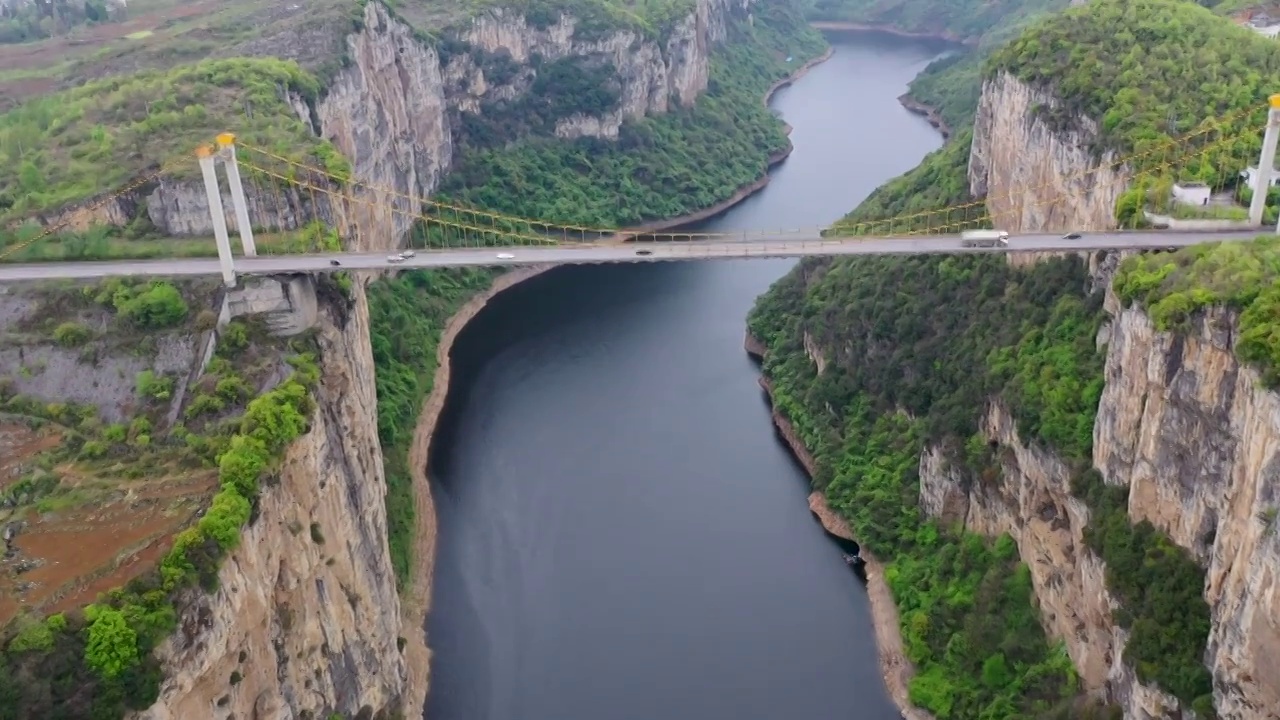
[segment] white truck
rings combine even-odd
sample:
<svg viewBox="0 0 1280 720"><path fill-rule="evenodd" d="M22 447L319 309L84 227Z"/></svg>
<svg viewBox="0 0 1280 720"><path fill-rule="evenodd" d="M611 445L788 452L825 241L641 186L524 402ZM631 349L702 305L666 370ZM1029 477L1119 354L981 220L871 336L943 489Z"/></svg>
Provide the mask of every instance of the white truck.
<svg viewBox="0 0 1280 720"><path fill-rule="evenodd" d="M1008 231L994 230L971 230L962 233L962 247L1007 247L1009 235Z"/></svg>

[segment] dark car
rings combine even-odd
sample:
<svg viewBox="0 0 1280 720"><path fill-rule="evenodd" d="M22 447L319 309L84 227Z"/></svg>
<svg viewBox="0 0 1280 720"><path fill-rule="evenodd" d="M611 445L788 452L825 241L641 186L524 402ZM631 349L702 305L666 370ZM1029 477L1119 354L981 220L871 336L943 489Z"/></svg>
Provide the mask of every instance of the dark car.
<svg viewBox="0 0 1280 720"><path fill-rule="evenodd" d="M645 256L651 255L653 251L645 249L641 249L636 251L636 255Z"/></svg>
<svg viewBox="0 0 1280 720"><path fill-rule="evenodd" d="M340 266L340 262L339 261L335 259L331 259L329 262L331 266Z"/></svg>
<svg viewBox="0 0 1280 720"><path fill-rule="evenodd" d="M1077 240L1082 237L1080 233L1076 232L1071 232L1063 236L1063 239L1070 240Z"/></svg>

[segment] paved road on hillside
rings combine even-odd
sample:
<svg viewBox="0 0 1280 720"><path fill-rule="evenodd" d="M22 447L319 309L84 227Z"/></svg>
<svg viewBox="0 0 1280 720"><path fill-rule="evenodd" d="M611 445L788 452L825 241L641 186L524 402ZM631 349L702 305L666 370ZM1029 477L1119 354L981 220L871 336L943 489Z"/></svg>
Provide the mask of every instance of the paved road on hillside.
<svg viewBox="0 0 1280 720"><path fill-rule="evenodd" d="M303 272L328 272L351 269L424 268L440 267L674 261L719 259L898 254L902 255L989 252L1144 249L1184 246L1219 240L1250 240L1266 232L1262 229L1242 231L1198 232L1151 231L1086 234L1078 240L1066 240L1055 234L1011 235L1008 248L963 248L959 236L871 237L824 239L814 234L787 236L761 241L722 241L666 242L473 249L424 250L403 263L391 265L385 253L342 253L264 256L235 259L235 269L238 274L263 275ZM217 258L184 258L168 260L0 264L0 282L31 280L92 278L111 276L180 276L221 274ZM636 255L640 249L651 251L650 255ZM513 258L499 259L498 254L511 254ZM332 266L331 259L339 260L341 266Z"/></svg>

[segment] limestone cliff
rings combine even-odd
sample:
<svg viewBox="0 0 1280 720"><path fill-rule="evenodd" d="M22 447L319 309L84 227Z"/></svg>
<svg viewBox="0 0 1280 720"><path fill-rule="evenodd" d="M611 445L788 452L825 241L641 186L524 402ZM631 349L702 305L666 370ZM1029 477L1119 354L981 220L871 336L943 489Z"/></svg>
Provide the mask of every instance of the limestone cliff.
<svg viewBox="0 0 1280 720"><path fill-rule="evenodd" d="M186 718L284 718L368 715L399 709L408 674L396 642L401 631L399 603L387 545L382 460L376 430L376 406L364 291L357 283L351 308L328 302L322 311L317 335L322 376L315 393L317 407L307 433L289 448L276 481L264 484L255 517L219 573L219 590L210 596L196 591L176 633L157 651L168 669L158 702L137 717L147 720Z"/></svg>
<svg viewBox="0 0 1280 720"><path fill-rule="evenodd" d="M1214 703L1220 718L1239 720L1280 718L1280 677L1272 670L1280 652L1280 544L1273 529L1280 492L1280 395L1260 388L1257 373L1239 363L1234 353L1236 319L1221 309L1204 315L1188 333L1158 333L1142 310L1122 308L1110 297L1114 320L1103 332L1108 343L1105 389L1096 415L1094 463L1110 484L1128 484L1131 521L1150 520L1209 569L1204 592L1213 614L1206 662L1214 676ZM1140 682L1121 661L1126 636L1110 616L1114 603L1105 586L1103 562L1082 543L1089 510L1070 494L1067 468L1048 451L1023 444L1007 411L998 402L991 407L982 431L999 445L1003 477L991 483L971 482L953 469L940 448L929 448L920 459L921 501L927 512L989 535L1008 532L1017 540L1021 557L1030 567L1048 631L1064 640L1087 688L1106 691L1125 709L1127 718L1154 719L1185 712L1173 697Z"/></svg>
<svg viewBox="0 0 1280 720"><path fill-rule="evenodd" d="M919 468L921 504L926 513L949 523L960 522L969 530L992 537L1008 532L1016 541L1021 559L1029 568L1047 633L1064 641L1086 691L1109 698L1125 709L1125 717L1135 720L1154 720L1167 717L1179 707L1176 699L1155 688L1141 684L1122 660L1127 633L1116 624L1111 613L1117 604L1107 589L1104 562L1084 543L1084 530L1089 521L1089 509L1071 494L1069 469L1049 451L1025 444L1018 435L1013 417L1001 403L992 403L981 426L985 437L998 444L999 478L981 480L968 478L953 465L943 447L928 447L922 454Z"/></svg>
<svg viewBox="0 0 1280 720"><path fill-rule="evenodd" d="M1259 388L1257 373L1240 365L1234 353L1236 318L1222 310L1210 311L1185 333L1160 333L1141 310L1125 309L1109 291L1106 306L1114 318L1101 331L1098 343L1107 345L1106 382L1095 425L1094 463L1109 483L1130 486L1129 515L1133 521L1150 520L1208 569L1205 594L1213 613L1206 663L1214 675L1214 703L1221 718L1280 718L1280 678L1271 670L1280 654L1280 598L1275 567L1280 546L1273 534L1279 482L1280 396ZM1049 453L1022 444L1006 411L995 405L983 430L1000 445L1004 478L994 485L969 487L951 468L939 448L929 449L921 460L922 503L932 514L959 520L980 533L1011 532L1033 574L1047 629L1064 640L1088 688L1109 690L1131 718L1160 718L1184 711L1172 696L1141 684L1121 661L1125 633L1111 622L1112 600L1105 591L1102 562L1081 543L1088 510L1070 495L1065 467ZM984 195L998 225L1016 231L1109 228L1127 176L1110 155L1096 156L1090 148L1097 125L1089 118L1075 118L1070 131L1049 121L1062 102L1002 71L986 80L977 115L968 173L971 192ZM1118 256L1089 257L1097 286L1108 287Z"/></svg>
<svg viewBox="0 0 1280 720"><path fill-rule="evenodd" d="M968 171L970 194L984 198L996 225L1011 232L1030 231L1100 230L1114 228L1115 201L1125 189L1128 173L1109 150L1097 156L1090 147L1097 135L1097 123L1091 118L1075 118L1069 130L1049 119L1062 111L1062 102L1045 89L1032 87L1004 71L984 81L975 119Z"/></svg>
<svg viewBox="0 0 1280 720"><path fill-rule="evenodd" d="M1260 388L1258 373L1240 364L1233 351L1237 324L1231 313L1215 309L1197 320L1190 331L1176 334L1157 332L1145 313L1127 308L1116 316L1106 367L1107 385L1100 405L1095 434L1095 463L1109 483L1130 485L1130 517L1150 521L1196 557L1207 569L1205 595L1213 614L1206 661L1214 676L1214 702L1221 718L1280 718L1280 675L1274 670L1280 657L1280 544L1275 531L1276 510L1280 503L1280 395Z"/></svg>

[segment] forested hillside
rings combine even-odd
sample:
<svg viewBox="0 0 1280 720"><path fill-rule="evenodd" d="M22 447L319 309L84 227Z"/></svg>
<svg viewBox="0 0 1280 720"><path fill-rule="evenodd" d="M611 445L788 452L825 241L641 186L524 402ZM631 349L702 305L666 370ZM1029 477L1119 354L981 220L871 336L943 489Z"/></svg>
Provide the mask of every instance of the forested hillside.
<svg viewBox="0 0 1280 720"><path fill-rule="evenodd" d="M846 517L861 543L889 564L886 574L900 610L905 644L920 673L910 686L912 700L944 720L1038 715L1055 709L1066 712L1077 689L1070 660L1043 635L1029 577L1009 537L993 541L937 525L919 512L918 457L927 443L953 447L967 474L979 483L999 477L989 447L976 431L988 397L999 392L1010 401L1023 434L1078 460L1090 451L1093 410L1101 387L1101 356L1092 342L1100 319L1100 297L1087 295L1085 273L1075 260L1055 260L1024 273L1010 269L1000 257L965 257L806 262L763 297L749 319L749 329L769 347L764 371L773 382L775 405L796 427L820 464L814 486L824 490L832 507ZM806 331L832 363L817 375L802 346Z"/></svg>
<svg viewBox="0 0 1280 720"><path fill-rule="evenodd" d="M960 130L970 123L977 103L982 65L989 53L1014 37L1026 26L1047 14L1067 7L1069 0L1001 0L997 2L930 0L817 0L808 15L813 19L878 26L914 33L940 36L965 41L966 46L929 65L910 85L910 97L934 109L951 128Z"/></svg>
<svg viewBox="0 0 1280 720"><path fill-rule="evenodd" d="M1031 84L1052 90L1064 105L1051 119L1069 129L1080 115L1100 122L1102 146L1136 152L1204 127L1206 122L1230 116L1233 121L1213 133L1226 138L1247 128L1261 128L1266 98L1280 87L1280 44L1194 4L1180 0L1112 0L1076 6L1034 26L992 57L987 73L1006 71ZM1203 161L1188 151L1186 158L1172 157L1166 159L1184 167ZM1220 170L1234 175L1241 168L1233 167ZM1213 166L1215 156L1204 161Z"/></svg>
<svg viewBox="0 0 1280 720"><path fill-rule="evenodd" d="M441 192L466 204L526 217L548 218L595 227L632 225L649 220L674 217L714 205L761 177L770 162L790 146L780 123L761 101L768 88L801 64L821 54L827 47L819 34L807 27L797 7L787 2L771 2L756 6L756 22L733 24L727 44L713 56L709 89L694 107L624 125L617 141L583 138L569 142L547 137L533 137L499 148L466 153Z"/></svg>

